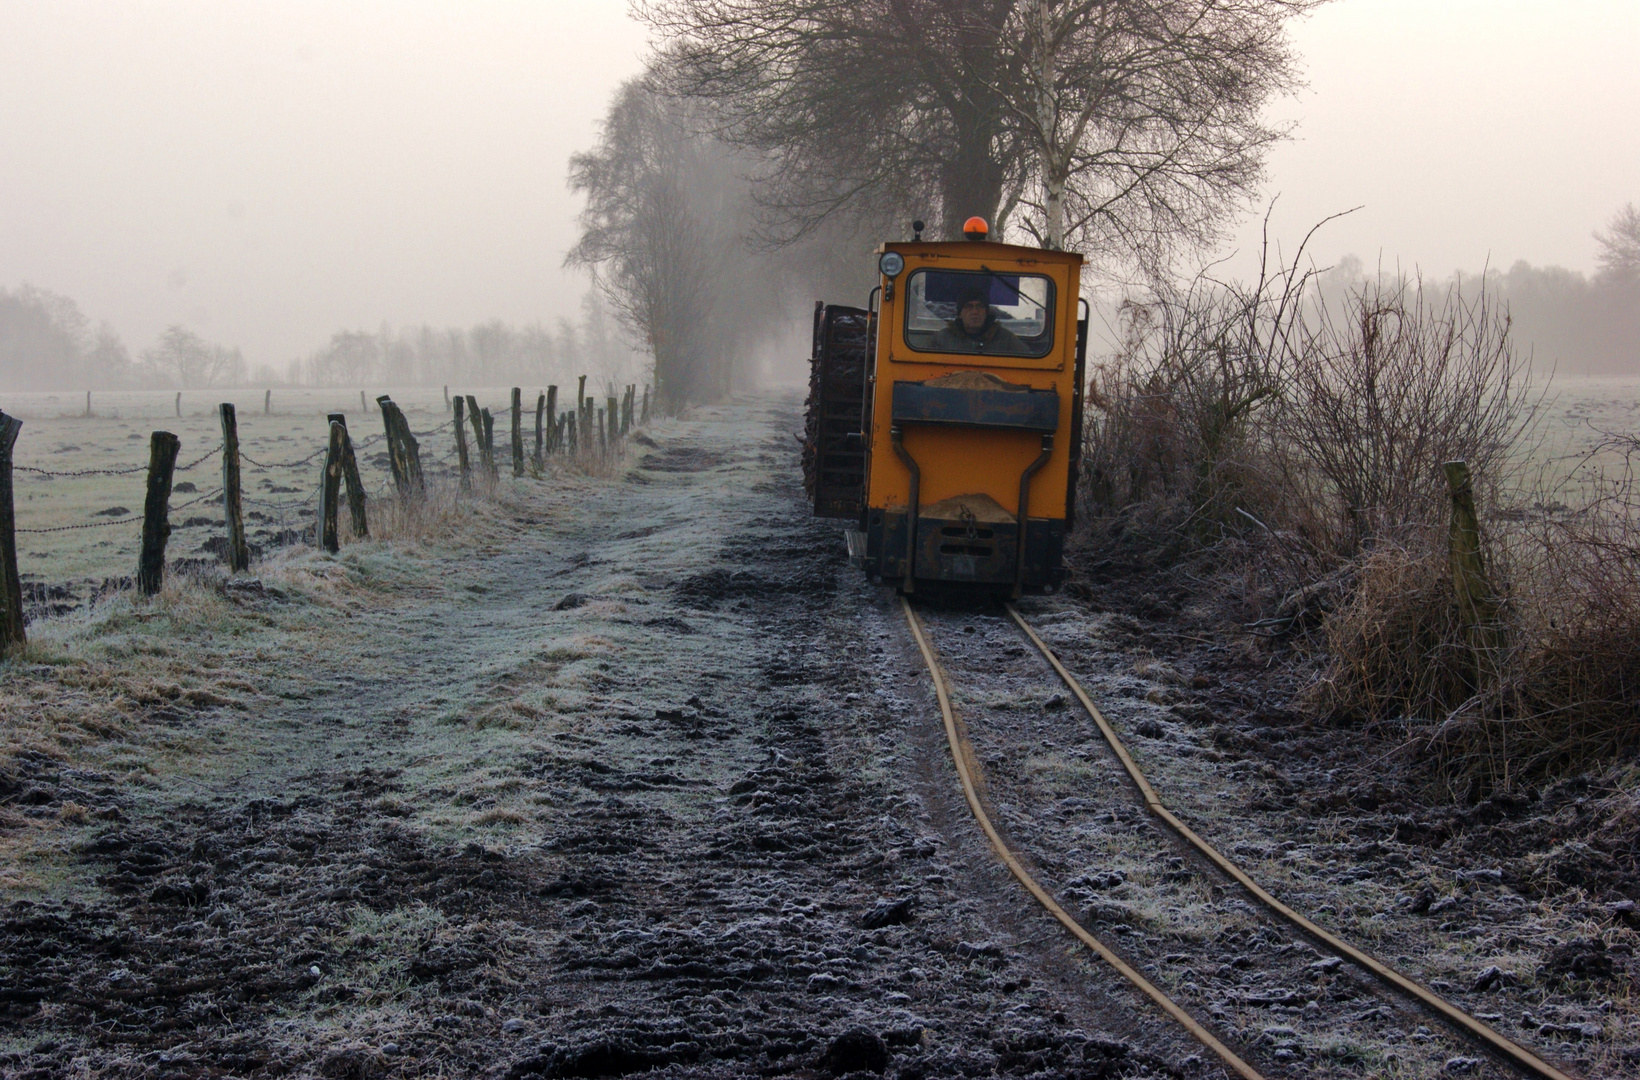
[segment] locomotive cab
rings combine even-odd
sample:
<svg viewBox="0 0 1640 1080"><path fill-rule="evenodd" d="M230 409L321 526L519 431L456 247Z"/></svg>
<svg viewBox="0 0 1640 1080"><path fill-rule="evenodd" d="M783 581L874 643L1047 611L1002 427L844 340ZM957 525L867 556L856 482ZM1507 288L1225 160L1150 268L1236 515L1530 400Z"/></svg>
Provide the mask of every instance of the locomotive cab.
<svg viewBox="0 0 1640 1080"><path fill-rule="evenodd" d="M1081 255L973 240L964 242L885 243L878 250L880 283L866 309L817 305L805 466L817 515L856 519L846 534L851 563L908 593L931 587L965 587L1012 595L1052 591L1063 582L1062 546L1073 517L1087 320L1078 318Z"/></svg>

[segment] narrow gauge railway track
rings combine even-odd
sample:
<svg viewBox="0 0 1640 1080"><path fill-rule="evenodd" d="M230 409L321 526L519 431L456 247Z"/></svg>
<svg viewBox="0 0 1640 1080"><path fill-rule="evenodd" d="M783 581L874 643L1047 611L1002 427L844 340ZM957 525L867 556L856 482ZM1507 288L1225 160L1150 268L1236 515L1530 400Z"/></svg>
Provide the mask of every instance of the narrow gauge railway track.
<svg viewBox="0 0 1640 1080"><path fill-rule="evenodd" d="M1338 978L1345 962L1418 1008L1439 1017L1455 1032L1527 1076L1571 1080L1567 1075L1456 1006L1288 907L1169 811L1090 696L1041 637L1010 604L1008 616L1086 712L1124 772L1127 786L1137 794L1145 810L1173 834L1171 840L1152 829L1154 839L1173 849L1182 842L1192 859L1231 882L1272 917L1287 924L1320 950L1324 958L1309 963L1312 952L1295 950L1291 944L1264 950L1266 967L1284 968L1280 981L1292 984L1300 976L1333 984L1329 993L1307 996L1304 1013L1316 1012L1323 997L1348 1012L1361 1013L1360 992L1372 993L1372 984L1343 985ZM1315 1063L1305 1063L1295 1040L1282 1040L1293 1031L1279 1024L1265 1030L1263 1040L1241 1040L1272 1059L1262 1070L1231 1049L1197 1015L1202 1006L1178 999L1140 971L1157 972L1160 961L1202 962L1185 954L1154 955L1169 943L1132 930L1119 949L1089 931L1039 881L994 822L984 794L992 789L968 736L969 709L959 718L949 677L915 608L902 596L903 612L933 682L953 762L970 810L998 856L1029 893L1073 935L1217 1057L1232 1075L1259 1080L1267 1074L1290 1075L1295 1067L1306 1075ZM1171 868L1163 877L1175 883L1187 876L1181 858L1159 859ZM1241 974L1256 963L1242 954L1217 971ZM1201 988L1186 978L1181 988L1187 998L1202 998ZM994 642L986 635L977 651L995 656ZM1189 937L1201 938L1205 928L1199 926L1172 942L1177 945ZM1210 1005L1206 1010L1215 1021L1225 1016L1224 1010ZM1256 1004L1276 1004L1276 999L1252 997ZM1273 944L1269 927L1258 944ZM961 629L971 633L976 629L971 617ZM1245 932L1230 931L1231 947ZM1437 1037L1420 1027L1424 1043ZM1305 1015L1306 1027L1314 1027L1315 1015ZM1029 820L1015 813L1019 825ZM1106 874L1103 884L1118 880Z"/></svg>

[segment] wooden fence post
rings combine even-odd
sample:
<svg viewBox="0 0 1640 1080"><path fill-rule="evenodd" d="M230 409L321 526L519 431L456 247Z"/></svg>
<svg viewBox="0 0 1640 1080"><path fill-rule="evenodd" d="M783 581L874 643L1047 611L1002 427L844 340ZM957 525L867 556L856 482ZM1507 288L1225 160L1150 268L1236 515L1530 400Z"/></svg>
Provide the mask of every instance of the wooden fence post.
<svg viewBox="0 0 1640 1080"><path fill-rule="evenodd" d="M609 448L609 443L605 420L605 410L600 406L596 411L596 416L598 451L600 455L606 454Z"/></svg>
<svg viewBox="0 0 1640 1080"><path fill-rule="evenodd" d="M492 473L492 464L486 449L483 414L474 395L467 395L466 399L467 403L468 419L474 433L474 444L478 452L480 465L486 477Z"/></svg>
<svg viewBox="0 0 1640 1080"><path fill-rule="evenodd" d="M447 411L451 408L452 403L448 385L443 385L443 393Z"/></svg>
<svg viewBox="0 0 1640 1080"><path fill-rule="evenodd" d="M0 411L0 654L26 644L23 600L16 553L13 478L13 450L22 426L21 421Z"/></svg>
<svg viewBox="0 0 1640 1080"><path fill-rule="evenodd" d="M550 429L546 452L550 454L558 451L560 425L557 409L557 385L548 385L546 397L546 416L550 425Z"/></svg>
<svg viewBox="0 0 1640 1080"><path fill-rule="evenodd" d="M511 449L513 472L515 478L524 475L524 453L522 433L522 408L521 387L512 387L510 397L511 421Z"/></svg>
<svg viewBox="0 0 1640 1080"><path fill-rule="evenodd" d="M360 389L361 413L368 413L368 405L365 391Z"/></svg>
<svg viewBox="0 0 1640 1080"><path fill-rule="evenodd" d="M241 465L235 405L224 402L219 405L223 442L222 474L228 562L230 573L245 572L249 565L249 553L243 517Z"/></svg>
<svg viewBox="0 0 1640 1080"><path fill-rule="evenodd" d="M455 440L458 460L460 486L462 490L471 490L470 468L470 461L466 438L465 424L466 402L463 396L458 394L453 399Z"/></svg>
<svg viewBox="0 0 1640 1080"><path fill-rule="evenodd" d="M1449 532L1449 557L1452 581L1460 616L1470 643L1475 652L1475 674L1477 681L1492 668L1491 654L1502 645L1498 598L1485 572L1481 549L1479 523L1474 503L1471 476L1466 462L1460 460L1443 463L1443 469L1451 500L1451 518Z"/></svg>
<svg viewBox="0 0 1640 1080"><path fill-rule="evenodd" d="M181 408L182 392L178 391L175 397L175 415L180 418L182 415Z"/></svg>
<svg viewBox="0 0 1640 1080"><path fill-rule="evenodd" d="M341 466L349 504L354 538L368 537L367 497L359 470L344 413L333 413L328 415L328 420L334 424L341 424L342 430Z"/></svg>
<svg viewBox="0 0 1640 1080"><path fill-rule="evenodd" d="M544 467L544 422L546 406L546 393L539 393L535 413L535 438L533 458L534 468L538 471Z"/></svg>
<svg viewBox="0 0 1640 1080"><path fill-rule="evenodd" d="M145 596L154 596L163 586L165 550L170 531L168 520L168 504L180 442L178 435L165 431L152 432L137 581L140 592Z"/></svg>
<svg viewBox="0 0 1640 1080"><path fill-rule="evenodd" d="M643 397L642 408L640 419L640 425L647 425L650 419L650 388L648 384L645 384Z"/></svg>
<svg viewBox="0 0 1640 1080"><path fill-rule="evenodd" d="M608 425L607 442L610 446L615 445L619 438L620 426L619 408L617 400L613 395L606 398L607 406L606 416Z"/></svg>
<svg viewBox="0 0 1640 1080"><path fill-rule="evenodd" d="M329 426L329 434L319 502L319 515L318 540L323 550L333 554L339 552L338 505L340 495L342 467L341 462L343 441L346 429L332 419Z"/></svg>
<svg viewBox="0 0 1640 1080"><path fill-rule="evenodd" d="M425 484L419 458L419 446L401 409L386 394L376 399L382 409L394 479L401 493L418 496L424 492Z"/></svg>
<svg viewBox="0 0 1640 1080"><path fill-rule="evenodd" d="M90 419L92 416L91 391L87 390L86 394L85 417Z"/></svg>
<svg viewBox="0 0 1640 1080"><path fill-rule="evenodd" d="M499 476L499 468L495 461L494 444L494 420L492 412L486 408L481 410L484 435L483 455L490 478L495 481Z"/></svg>
<svg viewBox="0 0 1640 1080"><path fill-rule="evenodd" d="M568 452L572 457L578 454L577 422L575 414L565 412L565 420L567 436L566 443Z"/></svg>
<svg viewBox="0 0 1640 1080"><path fill-rule="evenodd" d="M402 496L408 492L408 475L404 468L404 461L402 452L398 446L398 432L393 415L395 407L388 395L382 395L376 399L383 418L385 439L387 444L390 469L395 487Z"/></svg>
<svg viewBox="0 0 1640 1080"><path fill-rule="evenodd" d="M264 397L264 415L269 415L271 411L271 389L266 389Z"/></svg>
<svg viewBox="0 0 1640 1080"><path fill-rule="evenodd" d="M577 402L577 412L580 413L584 411L586 394L585 393L585 387L587 376L582 375L578 377Z"/></svg>

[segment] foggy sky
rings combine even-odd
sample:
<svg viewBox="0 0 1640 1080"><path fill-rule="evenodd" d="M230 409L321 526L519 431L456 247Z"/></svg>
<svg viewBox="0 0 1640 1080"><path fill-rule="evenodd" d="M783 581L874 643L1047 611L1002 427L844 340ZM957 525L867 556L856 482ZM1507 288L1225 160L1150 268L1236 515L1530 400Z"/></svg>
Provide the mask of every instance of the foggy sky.
<svg viewBox="0 0 1640 1080"><path fill-rule="evenodd" d="M585 280L559 268L573 237L575 208L564 184L568 155L590 145L612 89L641 68L645 38L620 1L483 0L314 3L306 0L139 3L0 0L0 288L28 282L73 297L93 320L106 319L138 351L174 322L244 350L250 363L280 363L320 346L336 328L411 323L466 325L495 317L518 323L576 314ZM1314 250L1325 261L1348 252L1440 273L1527 260L1592 270L1592 230L1626 200L1640 201L1640 5L1628 0L1439 0L1338 0L1296 31L1311 85L1276 113L1299 121L1298 139L1272 156L1269 194L1282 193L1273 228L1291 245L1318 218L1363 202L1367 209L1327 229ZM1244 252L1257 242L1252 222L1237 233Z"/></svg>

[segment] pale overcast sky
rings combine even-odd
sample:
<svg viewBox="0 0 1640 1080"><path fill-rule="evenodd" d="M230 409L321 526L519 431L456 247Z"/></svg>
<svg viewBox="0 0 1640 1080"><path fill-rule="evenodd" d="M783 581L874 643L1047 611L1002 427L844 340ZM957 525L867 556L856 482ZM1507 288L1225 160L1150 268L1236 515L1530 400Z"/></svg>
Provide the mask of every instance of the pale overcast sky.
<svg viewBox="0 0 1640 1080"><path fill-rule="evenodd" d="M409 2L0 0L0 288L27 282L73 297L93 320L106 319L139 351L173 321L245 350L250 361L279 363L320 346L334 328L423 322L461 326L496 316L516 323L575 314L585 283L559 266L574 233L574 206L564 184L568 155L589 145L612 89L641 66L645 40L622 0ZM1272 156L1270 191L1282 193L1273 226L1289 245L1323 215L1363 203L1366 209L1328 228L1314 250L1325 261L1347 252L1440 273L1523 260L1592 269L1592 230L1640 191L1640 3L1635 0L1338 0L1296 30L1311 85L1276 113L1299 122L1296 140Z"/></svg>

